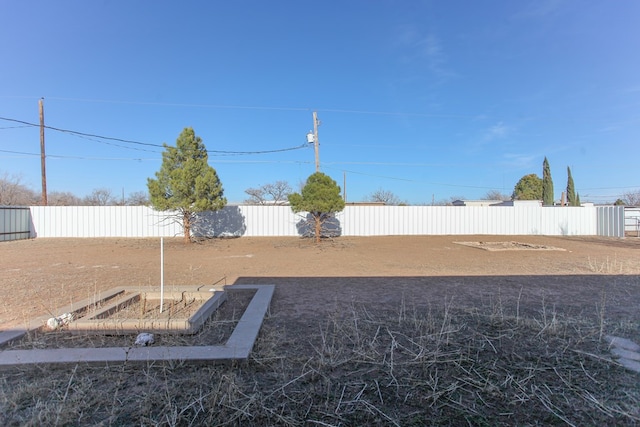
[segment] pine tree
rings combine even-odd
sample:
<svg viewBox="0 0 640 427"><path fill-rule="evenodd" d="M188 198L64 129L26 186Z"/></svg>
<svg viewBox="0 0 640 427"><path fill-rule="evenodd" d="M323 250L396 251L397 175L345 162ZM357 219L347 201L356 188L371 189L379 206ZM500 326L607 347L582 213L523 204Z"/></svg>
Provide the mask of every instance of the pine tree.
<svg viewBox="0 0 640 427"><path fill-rule="evenodd" d="M319 242L322 234L322 227L325 222L331 219L334 213L342 211L346 205L340 194L340 188L334 180L321 172L317 172L309 176L304 187L302 188L301 193L292 193L288 197L293 213L303 212L307 212L313 217L313 221L315 225L315 233L316 242Z"/></svg>
<svg viewBox="0 0 640 427"><path fill-rule="evenodd" d="M574 183L571 172L570 167L567 167L568 178L567 183L566 191L567 197L567 202L569 206L578 206L580 205L576 203L576 195L575 190Z"/></svg>
<svg viewBox="0 0 640 427"><path fill-rule="evenodd" d="M547 158L544 158L543 167L542 198L544 206L554 206L554 197L553 180L552 182L550 167Z"/></svg>
<svg viewBox="0 0 640 427"><path fill-rule="evenodd" d="M148 178L148 186L152 206L158 210L178 210L178 220L183 226L185 244L191 241L191 226L197 212L218 210L226 206L226 200L223 196L223 188L215 169L208 165L208 153L200 137L196 136L193 128L185 128L179 136L175 147L163 144L165 150L162 154L163 159L161 169L155 174L157 179Z"/></svg>

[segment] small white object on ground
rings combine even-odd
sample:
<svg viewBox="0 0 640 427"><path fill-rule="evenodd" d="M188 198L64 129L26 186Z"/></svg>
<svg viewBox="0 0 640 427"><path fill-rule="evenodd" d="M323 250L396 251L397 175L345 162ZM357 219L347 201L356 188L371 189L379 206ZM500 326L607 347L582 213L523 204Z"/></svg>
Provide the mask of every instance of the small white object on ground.
<svg viewBox="0 0 640 427"><path fill-rule="evenodd" d="M135 343L135 345L142 346L146 346L150 345L154 343L154 335L150 333L139 333L137 337Z"/></svg>
<svg viewBox="0 0 640 427"><path fill-rule="evenodd" d="M51 317L53 318L49 318L46 323L47 327L51 330L53 330L57 329L60 325L57 317Z"/></svg>
<svg viewBox="0 0 640 427"><path fill-rule="evenodd" d="M48 328L51 330L57 329L69 323L74 320L74 313L65 313L61 315L62 316L49 318L46 323Z"/></svg>

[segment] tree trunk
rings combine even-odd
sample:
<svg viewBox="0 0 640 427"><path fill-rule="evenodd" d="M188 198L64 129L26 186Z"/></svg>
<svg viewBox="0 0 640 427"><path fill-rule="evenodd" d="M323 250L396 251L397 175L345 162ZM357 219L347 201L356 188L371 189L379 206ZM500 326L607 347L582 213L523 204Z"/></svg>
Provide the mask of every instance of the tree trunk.
<svg viewBox="0 0 640 427"><path fill-rule="evenodd" d="M320 243L321 235L321 230L322 226L321 217L320 215L314 215L315 225L315 233L316 243Z"/></svg>
<svg viewBox="0 0 640 427"><path fill-rule="evenodd" d="M187 244L191 243L190 235L191 225L191 213L189 212L183 212L183 225L184 239L184 243Z"/></svg>

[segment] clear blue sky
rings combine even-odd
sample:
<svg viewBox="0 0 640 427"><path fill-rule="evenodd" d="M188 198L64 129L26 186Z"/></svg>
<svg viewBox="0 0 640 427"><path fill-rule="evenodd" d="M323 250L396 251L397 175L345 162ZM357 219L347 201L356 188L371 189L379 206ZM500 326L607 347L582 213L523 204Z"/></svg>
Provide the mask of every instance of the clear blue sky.
<svg viewBox="0 0 640 427"><path fill-rule="evenodd" d="M241 152L269 151L304 146L297 150L274 153L209 156L221 179L229 202L244 201L244 190L283 179L295 188L315 171L314 152L304 136L312 127L312 111L318 111L321 169L343 186L345 175L348 201L360 201L378 189L388 190L411 204L425 204L455 196L476 200L492 189L509 194L523 174L541 174L544 155L549 159L557 200L566 185L569 165L582 201L611 202L625 192L640 189L640 4L637 0L603 1L561 0L503 1L149 1L4 1L0 7L0 117L38 124L38 100L44 96L46 126L153 145L78 136L48 129L46 133L48 191L70 191L81 197L98 188L109 188L117 195L146 190L146 182L161 166L161 143L173 144L184 127L193 127L209 150ZM39 128L0 119L0 175L20 176L22 183L40 191Z"/></svg>

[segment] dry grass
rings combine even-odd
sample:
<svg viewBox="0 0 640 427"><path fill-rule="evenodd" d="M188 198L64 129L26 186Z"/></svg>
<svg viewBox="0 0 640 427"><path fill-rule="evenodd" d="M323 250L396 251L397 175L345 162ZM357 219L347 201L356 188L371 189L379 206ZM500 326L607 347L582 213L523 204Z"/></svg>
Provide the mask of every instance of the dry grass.
<svg viewBox="0 0 640 427"><path fill-rule="evenodd" d="M604 305L596 308L590 318L568 317L542 300L536 315L522 315L518 301L503 301L499 297L479 308L458 306L450 299L428 306L417 306L403 299L397 307L385 308L352 302L336 302L329 315L316 319L294 319L282 316L267 317L250 361L220 365L173 362L95 366L25 367L0 373L0 424L5 425L245 425L326 426L374 425L408 426L417 425L493 426L500 425L637 425L640 421L640 393L637 375L624 370L608 356L606 344L600 339L603 333L638 336L638 324L607 324ZM240 317L231 295L225 316ZM215 329L220 323L211 322L206 328Z"/></svg>
<svg viewBox="0 0 640 427"><path fill-rule="evenodd" d="M588 257L588 267L591 272L601 274L626 274L623 262L618 261L616 257L610 260L607 256L604 261L594 258Z"/></svg>

